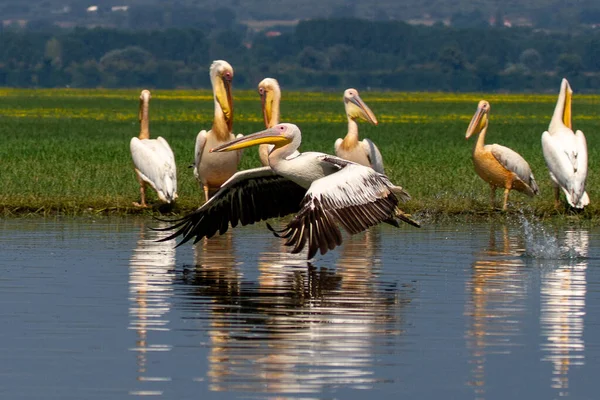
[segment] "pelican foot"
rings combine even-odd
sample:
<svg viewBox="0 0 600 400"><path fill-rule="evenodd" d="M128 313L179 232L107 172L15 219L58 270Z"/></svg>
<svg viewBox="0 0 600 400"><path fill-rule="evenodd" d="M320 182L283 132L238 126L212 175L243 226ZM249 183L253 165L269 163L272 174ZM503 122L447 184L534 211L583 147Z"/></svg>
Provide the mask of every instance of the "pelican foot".
<svg viewBox="0 0 600 400"><path fill-rule="evenodd" d="M135 202L132 203L134 207L141 208L148 208L148 205L145 203L139 204L141 203Z"/></svg>

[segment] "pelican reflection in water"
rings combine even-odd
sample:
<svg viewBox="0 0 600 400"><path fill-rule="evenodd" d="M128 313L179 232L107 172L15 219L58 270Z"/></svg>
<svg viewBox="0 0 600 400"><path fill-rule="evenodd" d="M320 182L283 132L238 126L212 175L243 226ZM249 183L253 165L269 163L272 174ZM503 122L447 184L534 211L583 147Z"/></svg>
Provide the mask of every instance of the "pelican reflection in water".
<svg viewBox="0 0 600 400"><path fill-rule="evenodd" d="M586 279L587 260L589 239L589 231L583 230L570 230L565 233L565 245L575 257L571 259L556 260L558 264L544 269L541 274L541 305L540 320L541 334L546 340L541 347L543 354L542 360L553 363L553 376L551 382L551 387L558 390L560 396L567 396L569 387L569 373L570 367L584 364L585 344L583 336L584 331L585 301L587 284Z"/></svg>
<svg viewBox="0 0 600 400"><path fill-rule="evenodd" d="M168 331L169 320L167 319L171 308L171 298L173 294L173 286L175 263L175 250L172 241L162 242L155 241L167 235L162 232L151 232L142 221L140 228L140 235L130 260L129 275L129 295L130 303L129 314L130 318L129 329L135 331L137 336L135 345L129 350L136 354L137 364L137 380L141 382L150 381L169 381L171 377L157 376L152 376L149 369L152 364L147 358L154 352L163 352L171 350L171 345L161 343L161 332ZM153 394L160 395L162 391L135 390L129 393L134 395Z"/></svg>
<svg viewBox="0 0 600 400"><path fill-rule="evenodd" d="M329 387L367 388L387 377L377 376L377 355L385 351L382 346L390 345L390 332L401 332L399 315L404 306L410 302L411 290L392 282L380 281L372 271L372 262L377 259L377 236L369 233L350 239L339 251L349 251L348 257L340 256L337 267L333 269L306 267L306 259L303 267L275 268L269 270L266 264L268 257L260 257L263 266L257 278L225 273L215 264L208 269L206 260L178 281L183 287L184 310L192 319L210 319L206 324L210 341L208 375L210 390L215 391L242 391L250 393L317 393ZM221 269L236 270L236 265L222 265ZM210 251L203 247L201 253L204 258Z"/></svg>
<svg viewBox="0 0 600 400"><path fill-rule="evenodd" d="M504 224L499 230L497 224L492 224L491 228L488 248L476 255L476 260L473 264L471 277L467 282L465 290L468 298L465 311L469 325L466 332L467 347L471 352L472 373L469 385L473 386L478 398L485 396L486 378L486 361L490 354L509 354L521 335L521 322L526 311L527 281L528 272L521 257L523 245L515 235L509 236L509 228ZM498 242L498 234L502 236Z"/></svg>

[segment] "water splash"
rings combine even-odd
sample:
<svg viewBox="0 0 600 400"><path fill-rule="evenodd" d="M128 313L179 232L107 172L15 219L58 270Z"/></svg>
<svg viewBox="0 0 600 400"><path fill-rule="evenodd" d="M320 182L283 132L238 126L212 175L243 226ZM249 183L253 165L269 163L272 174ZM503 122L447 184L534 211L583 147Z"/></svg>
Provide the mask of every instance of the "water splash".
<svg viewBox="0 0 600 400"><path fill-rule="evenodd" d="M537 259L553 260L564 259L571 260L585 258L585 254L581 254L577 247L570 243L561 244L556 235L552 232L538 220L520 215L519 220L522 227L525 244L525 251L524 256Z"/></svg>

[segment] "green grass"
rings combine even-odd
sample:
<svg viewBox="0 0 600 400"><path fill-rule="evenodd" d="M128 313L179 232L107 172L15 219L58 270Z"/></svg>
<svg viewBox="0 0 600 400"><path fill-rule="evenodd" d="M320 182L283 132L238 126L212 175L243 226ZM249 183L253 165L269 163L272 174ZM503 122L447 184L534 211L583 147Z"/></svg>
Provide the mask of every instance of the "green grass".
<svg viewBox="0 0 600 400"><path fill-rule="evenodd" d="M139 90L16 90L2 89L0 93L0 209L5 215L28 213L77 215L87 213L151 213L159 210L139 211L131 203L139 200L139 187L134 175L129 148L129 140L139 132L137 113ZM523 211L543 217L572 213L564 210L554 211L551 187L541 148L541 133L547 128L554 106L555 96L524 95L434 94L379 93L363 91L362 98L374 111L380 122L379 127L360 123L360 136L370 138L381 148L387 173L393 182L404 187L414 197L403 209L423 216L490 215L489 188L474 172L470 155L476 139L464 140L465 130L480 98L490 101L492 109L487 141L507 146L519 152L531 165L541 190L541 195L531 199L517 192L511 192L509 213ZM213 112L212 93L205 91L154 91L150 107L151 137L162 136L168 140L176 155L180 197L172 212L179 213L188 212L202 203L203 195L188 166L192 162L195 137L199 130L210 128ZM346 123L340 94L284 92L282 106L282 121L297 123L303 133L302 151L318 151L333 153L333 142L346 134ZM592 204L578 216L592 219L600 215L596 193L600 184L598 176L598 139L599 125L596 118L600 103L600 96L575 96L573 108L575 128L586 132L589 151L589 170L587 188ZM259 98L255 91L236 91L234 131L246 134L263 129ZM247 149L239 168L244 169L260 166L256 149ZM156 201L156 194L149 190L149 201ZM498 190L497 203L502 200Z"/></svg>

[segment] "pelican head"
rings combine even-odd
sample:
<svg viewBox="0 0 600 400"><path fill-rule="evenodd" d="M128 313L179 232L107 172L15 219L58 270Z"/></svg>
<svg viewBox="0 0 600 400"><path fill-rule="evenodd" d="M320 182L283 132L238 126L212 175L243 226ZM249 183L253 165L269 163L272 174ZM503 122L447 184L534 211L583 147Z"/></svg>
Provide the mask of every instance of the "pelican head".
<svg viewBox="0 0 600 400"><path fill-rule="evenodd" d="M233 123L233 103L231 89L234 72L232 66L227 62L223 60L215 60L210 67L210 76L216 101L219 105L222 111L230 133L232 131Z"/></svg>
<svg viewBox="0 0 600 400"><path fill-rule="evenodd" d="M140 97L139 110L138 116L140 123L142 120L143 116L143 112L144 106L148 107L147 106L151 98L151 94L149 90L145 89L141 91Z"/></svg>
<svg viewBox="0 0 600 400"><path fill-rule="evenodd" d="M239 138L217 147L210 150L210 152L219 152L237 150L260 144L271 144L275 146L275 149L291 144L295 145L293 150L300 146L301 134L300 130L296 125L288 123L283 123L275 125L271 128Z"/></svg>
<svg viewBox="0 0 600 400"><path fill-rule="evenodd" d="M477 134L481 132L487 125L488 121L488 115L490 111L490 103L482 99L478 104L477 110L471 120L466 132L466 139L469 139L473 134Z"/></svg>
<svg viewBox="0 0 600 400"><path fill-rule="evenodd" d="M355 89L351 88L344 91L344 96L343 96L347 117L354 120L358 118L369 122L375 125L379 124L374 114L371 110L363 101L360 97L358 91Z"/></svg>
<svg viewBox="0 0 600 400"><path fill-rule="evenodd" d="M281 93L278 81L272 78L265 78L260 82L258 86L258 90L261 100L263 114L265 126L269 128L272 121L274 111L276 112L279 110L274 110L281 97Z"/></svg>

